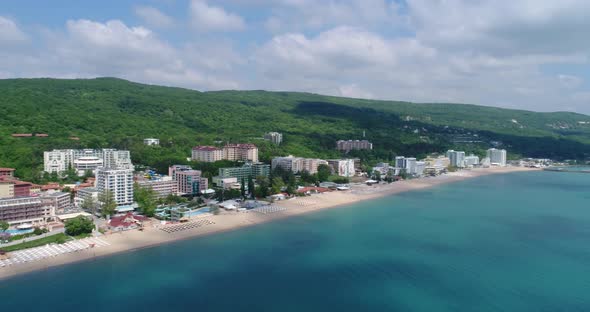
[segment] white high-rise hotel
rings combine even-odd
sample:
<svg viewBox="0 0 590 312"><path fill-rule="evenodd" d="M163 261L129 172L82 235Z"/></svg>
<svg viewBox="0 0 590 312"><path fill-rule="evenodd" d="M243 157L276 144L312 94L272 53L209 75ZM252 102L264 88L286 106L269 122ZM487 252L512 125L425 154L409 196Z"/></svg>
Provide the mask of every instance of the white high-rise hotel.
<svg viewBox="0 0 590 312"><path fill-rule="evenodd" d="M492 148L487 150L486 157L490 159L490 161L491 165L502 166L506 166L506 159L507 151L503 149L499 150L499 149Z"/></svg>
<svg viewBox="0 0 590 312"><path fill-rule="evenodd" d="M129 205L133 204L133 169L107 168L101 168L96 169L96 176L95 185L99 193L103 193L109 191L112 193L118 206L125 205Z"/></svg>
<svg viewBox="0 0 590 312"><path fill-rule="evenodd" d="M79 175L83 175L88 170L95 172L98 167L129 169L133 169L129 151L124 150L108 149L92 150L94 149L64 149L44 152L44 171L50 173L55 172L60 173L69 169L70 167L75 169Z"/></svg>
<svg viewBox="0 0 590 312"><path fill-rule="evenodd" d="M446 155L450 160L450 165L454 167L461 168L465 167L465 152L461 151L458 151L451 150L447 151Z"/></svg>

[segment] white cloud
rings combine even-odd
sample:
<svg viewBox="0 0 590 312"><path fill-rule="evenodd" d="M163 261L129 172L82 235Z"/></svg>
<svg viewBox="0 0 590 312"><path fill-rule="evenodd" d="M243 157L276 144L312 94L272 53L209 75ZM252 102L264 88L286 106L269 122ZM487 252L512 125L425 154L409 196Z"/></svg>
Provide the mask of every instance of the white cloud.
<svg viewBox="0 0 590 312"><path fill-rule="evenodd" d="M442 47L457 48L479 51L501 56L519 54L540 54L571 53L581 49L586 50L590 47L590 43L587 39L586 29L590 28L590 2L585 0L544 1L534 0L510 1L478 0L480 1L461 0L407 0L409 16L419 39Z"/></svg>
<svg viewBox="0 0 590 312"><path fill-rule="evenodd" d="M343 25L354 26L368 28L379 25L380 26L384 24L391 26L402 22L397 12L397 6L393 5L387 1L383 0L354 0L336 1L332 0L326 1L302 0L280 0L276 1L268 1L267 5L272 3L273 9L273 15L266 20L265 25L270 32L275 33L309 30L323 30Z"/></svg>
<svg viewBox="0 0 590 312"><path fill-rule="evenodd" d="M14 21L6 17L0 16L0 46L5 45L11 44L20 43L27 41L28 39L24 32L20 30L20 29Z"/></svg>
<svg viewBox="0 0 590 312"><path fill-rule="evenodd" d="M241 61L230 44L211 44L201 50L198 45L188 44L184 47L178 48L157 37L152 31L142 26L131 27L118 20L112 20L105 23L87 20L71 20L66 23L65 32L47 32L43 48L37 51L29 50L25 53L19 52L4 54L0 51L1 76L25 77L92 78L90 77L113 76L140 82L208 90L215 89L239 88L240 84L236 82L229 72L233 64L237 64ZM195 61L197 56L206 61Z"/></svg>
<svg viewBox="0 0 590 312"><path fill-rule="evenodd" d="M154 27L161 28L168 28L174 26L175 23L173 18L163 13L157 9L153 7L147 6L137 6L134 11L136 15L140 17L145 23Z"/></svg>
<svg viewBox="0 0 590 312"><path fill-rule="evenodd" d="M192 0L190 4L190 9L191 23L196 30L201 32L216 31L240 31L245 29L245 22L241 16L227 12L221 7L211 6L202 0Z"/></svg>

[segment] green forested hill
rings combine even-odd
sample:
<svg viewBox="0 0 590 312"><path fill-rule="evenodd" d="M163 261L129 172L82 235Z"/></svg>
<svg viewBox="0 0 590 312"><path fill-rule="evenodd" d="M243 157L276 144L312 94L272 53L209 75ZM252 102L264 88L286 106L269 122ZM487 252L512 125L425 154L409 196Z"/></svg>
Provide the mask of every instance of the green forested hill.
<svg viewBox="0 0 590 312"><path fill-rule="evenodd" d="M590 154L590 116L572 113L543 113L459 104L417 104L402 102L360 100L290 92L238 91L201 92L184 89L145 85L112 78L84 80L32 79L0 80L0 167L15 167L19 176L33 180L42 168L42 151L56 148L91 148L112 146L131 150L135 162L163 169L170 163L187 161L192 145L212 144L216 141L251 142L260 145L263 160L273 155L295 154L303 156L336 157L340 156L334 149L336 139L361 139L363 130L376 148L374 152L356 155L369 160L387 160L396 155L410 155L419 156L453 147L466 149L477 153L494 144L524 156L586 159ZM284 133L285 145L275 147L260 139L266 131L278 131ZM11 133L47 133L48 138L12 138ZM141 141L147 137L161 138L161 147L145 147ZM70 140L71 136L80 137L79 141Z"/></svg>

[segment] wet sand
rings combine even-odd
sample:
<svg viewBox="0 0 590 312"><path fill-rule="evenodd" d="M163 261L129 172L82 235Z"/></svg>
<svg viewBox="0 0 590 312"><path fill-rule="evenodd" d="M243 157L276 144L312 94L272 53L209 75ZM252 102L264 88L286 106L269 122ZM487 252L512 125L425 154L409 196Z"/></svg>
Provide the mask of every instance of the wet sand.
<svg viewBox="0 0 590 312"><path fill-rule="evenodd" d="M516 167L507 167L503 168L493 168L465 170L434 177L415 179L386 184L381 184L372 186L362 185L353 185L349 191L336 191L304 197L299 197L277 202L272 205L288 208L282 211L269 214L264 214L253 212L224 212L218 215L213 215L202 217L215 223L201 227L170 233L162 231L159 226L147 227L142 231L134 230L102 236L100 237L111 245L88 249L31 262L0 268L0 280L22 274L71 263L90 260L123 252L131 252L138 249L154 246L170 242L223 232L303 214L325 209L347 205L358 202L414 190L418 190L486 175L523 171L530 171L535 169Z"/></svg>

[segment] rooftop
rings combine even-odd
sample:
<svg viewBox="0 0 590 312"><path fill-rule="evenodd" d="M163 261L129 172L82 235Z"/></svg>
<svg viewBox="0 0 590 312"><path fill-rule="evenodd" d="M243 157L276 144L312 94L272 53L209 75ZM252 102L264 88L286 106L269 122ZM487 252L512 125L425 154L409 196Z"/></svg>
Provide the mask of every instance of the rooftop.
<svg viewBox="0 0 590 312"><path fill-rule="evenodd" d="M193 147L193 150L207 151L211 151L220 150L219 148L212 146L197 146Z"/></svg>
<svg viewBox="0 0 590 312"><path fill-rule="evenodd" d="M226 144L225 148L226 147L235 148L257 148L256 145L248 143L242 143L238 144Z"/></svg>

